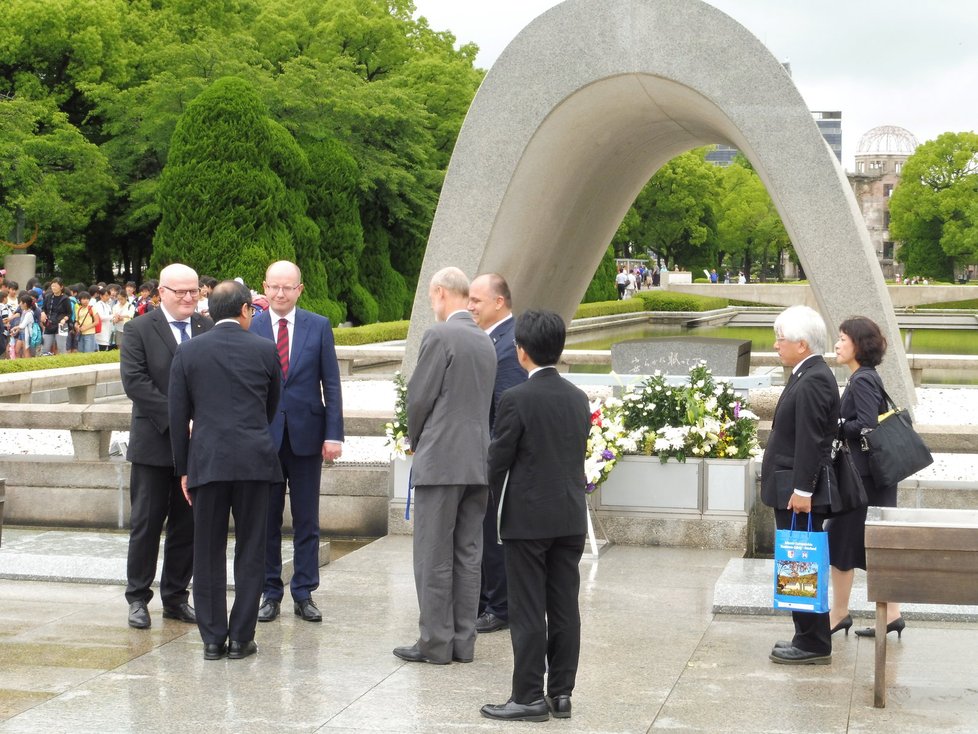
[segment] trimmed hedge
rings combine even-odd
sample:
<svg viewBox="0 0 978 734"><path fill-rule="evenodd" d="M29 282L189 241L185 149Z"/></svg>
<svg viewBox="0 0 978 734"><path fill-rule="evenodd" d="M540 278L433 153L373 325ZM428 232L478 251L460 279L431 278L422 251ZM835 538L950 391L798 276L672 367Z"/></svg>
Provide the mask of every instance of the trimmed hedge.
<svg viewBox="0 0 978 734"><path fill-rule="evenodd" d="M644 302L636 298L622 300L602 301L591 303L585 303L580 305L575 313L574 318L588 318L602 316L647 311Z"/></svg>
<svg viewBox="0 0 978 734"><path fill-rule="evenodd" d="M405 339L408 331L409 320L376 323L347 328L333 328L335 344L345 346L356 346L373 343Z"/></svg>
<svg viewBox="0 0 978 734"><path fill-rule="evenodd" d="M659 290L661 291L637 291L635 297L641 299L645 304L645 310L652 311L693 311L697 312L715 310L725 308L730 304L727 298L699 296Z"/></svg>
<svg viewBox="0 0 978 734"><path fill-rule="evenodd" d="M78 353L9 360L11 359L0 360L0 374L7 374L99 364L115 363L119 362L120 356L119 349L106 352Z"/></svg>

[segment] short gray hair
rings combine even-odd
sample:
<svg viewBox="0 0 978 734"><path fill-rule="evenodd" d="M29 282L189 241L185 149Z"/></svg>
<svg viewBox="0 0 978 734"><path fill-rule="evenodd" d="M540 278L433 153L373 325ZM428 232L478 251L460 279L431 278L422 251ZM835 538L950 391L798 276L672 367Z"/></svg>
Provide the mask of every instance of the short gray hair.
<svg viewBox="0 0 978 734"><path fill-rule="evenodd" d="M824 354L828 345L827 328L824 321L819 313L808 306L799 305L787 308L777 316L774 325L775 336L794 342L805 341L813 354Z"/></svg>
<svg viewBox="0 0 978 734"><path fill-rule="evenodd" d="M469 294L469 280L463 271L456 267L450 266L440 270L432 277L430 285L432 288L437 287L441 287L448 291L463 297L467 298Z"/></svg>

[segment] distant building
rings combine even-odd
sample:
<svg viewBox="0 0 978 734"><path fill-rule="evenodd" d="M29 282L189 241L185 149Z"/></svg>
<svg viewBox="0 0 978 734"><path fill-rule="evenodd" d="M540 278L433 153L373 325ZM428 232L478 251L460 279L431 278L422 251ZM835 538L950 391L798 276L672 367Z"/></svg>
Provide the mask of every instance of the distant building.
<svg viewBox="0 0 978 734"><path fill-rule="evenodd" d="M847 174L885 277L893 278L899 270L894 261L897 247L889 235L890 214L889 200L900 179L903 165L919 144L915 136L905 129L897 126L886 125L874 128L863 135L859 142L855 156L856 171Z"/></svg>

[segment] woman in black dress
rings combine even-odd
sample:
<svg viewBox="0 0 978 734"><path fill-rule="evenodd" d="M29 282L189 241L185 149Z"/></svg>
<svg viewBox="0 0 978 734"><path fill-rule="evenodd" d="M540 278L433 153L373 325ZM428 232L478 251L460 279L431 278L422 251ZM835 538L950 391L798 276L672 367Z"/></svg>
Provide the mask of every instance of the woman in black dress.
<svg viewBox="0 0 978 734"><path fill-rule="evenodd" d="M875 368L881 362L886 349L886 341L876 323L866 317L853 317L841 323L835 349L837 363L848 367L852 372L840 402L840 430L847 443L868 495L870 506L896 507L896 485L877 488L871 473L867 456L861 449L861 433L863 429L874 429L878 424L878 417L889 409L883 394L883 382ZM847 635L852 622L848 607L855 568L866 569L865 530L867 507L862 507L834 517L827 523L833 599L830 621L832 634L843 629ZM901 635L905 624L900 614L899 605L891 603L888 607L887 632L894 631ZM874 636L874 628L855 630L859 636Z"/></svg>

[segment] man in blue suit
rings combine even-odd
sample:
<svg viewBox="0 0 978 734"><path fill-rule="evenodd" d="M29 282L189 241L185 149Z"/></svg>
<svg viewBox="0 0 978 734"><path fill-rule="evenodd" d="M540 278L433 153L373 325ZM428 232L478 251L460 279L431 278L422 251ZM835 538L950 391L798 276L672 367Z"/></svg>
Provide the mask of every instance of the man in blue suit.
<svg viewBox="0 0 978 734"><path fill-rule="evenodd" d="M281 531L287 482L290 496L293 529L294 571L290 586L295 614L306 621L319 622L323 616L311 597L319 584L319 504L322 463L340 458L344 438L341 385L330 319L295 307L303 288L300 269L293 263L279 260L268 267L263 285L270 308L253 319L251 331L275 342L282 371L282 394L278 411L270 426L285 481L273 486L269 497L264 594L258 618L261 623L277 619L283 597Z"/></svg>
<svg viewBox="0 0 978 734"><path fill-rule="evenodd" d="M514 335L511 293L505 278L495 273L479 275L470 283L468 309L476 322L491 338L496 352L497 368L490 414L490 435L492 435L496 411L501 396L504 391L527 380L527 373L517 359ZM476 624L477 633L484 634L504 629L508 626L508 601L505 565L502 545L497 542L496 520L499 499L490 493L483 525L483 549L479 615Z"/></svg>

